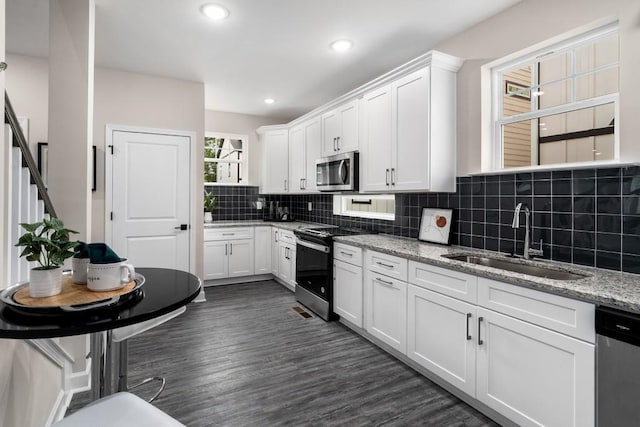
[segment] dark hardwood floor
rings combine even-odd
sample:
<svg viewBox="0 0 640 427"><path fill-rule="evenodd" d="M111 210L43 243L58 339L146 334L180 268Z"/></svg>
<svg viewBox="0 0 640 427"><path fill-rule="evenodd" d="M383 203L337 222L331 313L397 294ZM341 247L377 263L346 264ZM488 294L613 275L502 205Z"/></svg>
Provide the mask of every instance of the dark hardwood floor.
<svg viewBox="0 0 640 427"><path fill-rule="evenodd" d="M492 421L413 370L337 322L326 322L316 317L305 319L291 308L296 305L293 294L272 280L258 283L206 288L207 302L190 304L186 313L129 341L129 381L133 383L147 376L161 375L167 378L167 389L153 404L188 426L486 426L496 426ZM72 408L81 407L86 402L87 393L74 397Z"/></svg>

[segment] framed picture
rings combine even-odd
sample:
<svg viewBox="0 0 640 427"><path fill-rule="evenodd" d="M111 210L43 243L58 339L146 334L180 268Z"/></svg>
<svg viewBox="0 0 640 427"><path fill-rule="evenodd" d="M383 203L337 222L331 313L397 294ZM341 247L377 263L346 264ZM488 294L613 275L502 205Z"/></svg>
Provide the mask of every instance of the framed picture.
<svg viewBox="0 0 640 427"><path fill-rule="evenodd" d="M37 164L38 170L42 178L45 187L47 187L48 155L48 143L44 142L38 142L37 160Z"/></svg>
<svg viewBox="0 0 640 427"><path fill-rule="evenodd" d="M505 81L505 95L511 95L511 97L522 98L520 99L530 100L531 96L531 91L529 87L513 82L509 81Z"/></svg>
<svg viewBox="0 0 640 427"><path fill-rule="evenodd" d="M427 208L423 208L420 224L418 240L422 241L449 245L450 239L450 231L452 219L452 209Z"/></svg>

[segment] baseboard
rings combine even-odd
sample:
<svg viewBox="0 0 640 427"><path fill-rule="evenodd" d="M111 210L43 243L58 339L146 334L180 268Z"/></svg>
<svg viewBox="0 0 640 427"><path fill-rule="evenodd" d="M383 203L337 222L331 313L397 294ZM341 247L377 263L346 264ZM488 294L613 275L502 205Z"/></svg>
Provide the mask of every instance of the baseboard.
<svg viewBox="0 0 640 427"><path fill-rule="evenodd" d="M81 392L87 391L91 389L91 358L87 358L86 368L83 372L71 373L65 379L66 390L61 391L51 412L48 421L47 426L59 421L64 418L74 395Z"/></svg>
<svg viewBox="0 0 640 427"><path fill-rule="evenodd" d="M209 280L204 282L204 287L216 286L234 284L253 282L273 279L273 275L269 274L265 274L261 275L256 275L239 277L222 279L214 280Z"/></svg>

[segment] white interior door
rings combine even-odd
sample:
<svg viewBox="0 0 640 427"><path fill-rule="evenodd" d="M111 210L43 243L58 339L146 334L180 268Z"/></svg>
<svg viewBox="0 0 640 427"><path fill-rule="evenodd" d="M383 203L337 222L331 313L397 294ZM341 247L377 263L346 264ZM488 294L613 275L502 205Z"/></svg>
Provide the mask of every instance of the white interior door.
<svg viewBox="0 0 640 427"><path fill-rule="evenodd" d="M190 267L190 148L191 140L188 136L113 130L112 137L113 150L112 161L112 185L111 189L112 207L112 246L118 255L126 258L137 267L161 267L189 271Z"/></svg>

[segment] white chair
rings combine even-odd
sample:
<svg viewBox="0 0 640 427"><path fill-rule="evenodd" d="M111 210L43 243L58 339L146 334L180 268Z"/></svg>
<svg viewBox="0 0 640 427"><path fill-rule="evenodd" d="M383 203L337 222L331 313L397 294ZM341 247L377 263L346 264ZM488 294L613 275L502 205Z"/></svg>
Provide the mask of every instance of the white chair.
<svg viewBox="0 0 640 427"><path fill-rule="evenodd" d="M151 404L162 392L165 388L166 382L165 378L157 376L144 379L139 383L132 385L128 385L128 339L153 328L165 322L178 316L186 311L186 307L184 306L176 310L156 318L143 322L112 330L112 340L114 344L114 351L118 352L118 377L117 392L125 392L149 383L153 381L157 381L161 383L159 390L147 401Z"/></svg>
<svg viewBox="0 0 640 427"><path fill-rule="evenodd" d="M58 422L53 424L53 427L149 427L184 427L184 425L159 409L130 393L121 392L100 399L74 413Z"/></svg>

